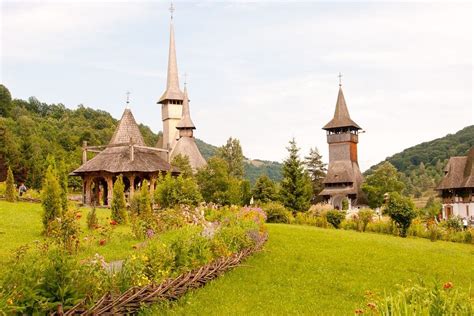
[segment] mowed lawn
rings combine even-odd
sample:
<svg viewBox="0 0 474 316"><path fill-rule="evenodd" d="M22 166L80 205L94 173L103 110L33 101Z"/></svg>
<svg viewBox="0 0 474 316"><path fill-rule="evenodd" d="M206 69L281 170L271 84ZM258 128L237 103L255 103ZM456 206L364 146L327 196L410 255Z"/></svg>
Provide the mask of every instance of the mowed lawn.
<svg viewBox="0 0 474 316"><path fill-rule="evenodd" d="M251 257L241 266L229 272L200 289L191 292L169 307L154 307L145 311L145 314L192 315L270 315L303 314L348 315L354 314L354 309L364 302L364 294L367 290L378 293L388 292L395 289L397 284L415 281L421 278L426 281L453 282L455 287L469 288L474 279L474 246L444 242L431 242L425 239L401 238L391 236L350 231L322 229L305 226L281 225L268 225L270 237L264 251Z"/></svg>
<svg viewBox="0 0 474 316"><path fill-rule="evenodd" d="M33 249L35 246L35 241L43 241L42 210L41 204L20 202L12 203L0 201L0 266L8 261L12 251L23 245L28 245ZM125 259L128 254L134 251L132 246L140 242L133 237L130 227L124 225L111 227L110 222L110 210L106 209L96 209L97 215L99 220L99 224L105 227L110 227L113 231L108 237L101 235L99 231L91 231L87 229L86 219L90 208L82 208L77 211L83 216L79 219L81 230L81 244L80 251L78 255L82 258L92 257L97 253L104 256L106 260L116 260ZM107 243L103 246L99 246L99 239L107 238Z"/></svg>

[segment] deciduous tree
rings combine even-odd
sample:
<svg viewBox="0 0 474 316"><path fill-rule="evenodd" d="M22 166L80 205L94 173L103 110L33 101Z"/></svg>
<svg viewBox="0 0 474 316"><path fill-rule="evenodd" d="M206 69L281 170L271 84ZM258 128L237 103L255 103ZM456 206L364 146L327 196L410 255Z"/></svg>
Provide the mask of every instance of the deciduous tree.
<svg viewBox="0 0 474 316"><path fill-rule="evenodd" d="M385 162L376 169L371 175L367 176L365 181L362 185L362 190L367 194L368 203L371 208L377 208L381 206L384 202L384 194L394 192L401 193L405 187L396 168L389 162Z"/></svg>
<svg viewBox="0 0 474 316"><path fill-rule="evenodd" d="M239 179L243 178L244 172L243 160L244 158L241 146L239 140L232 137L228 139L226 144L221 147L217 149L217 156L221 158L226 162L228 167L228 171L231 176Z"/></svg>

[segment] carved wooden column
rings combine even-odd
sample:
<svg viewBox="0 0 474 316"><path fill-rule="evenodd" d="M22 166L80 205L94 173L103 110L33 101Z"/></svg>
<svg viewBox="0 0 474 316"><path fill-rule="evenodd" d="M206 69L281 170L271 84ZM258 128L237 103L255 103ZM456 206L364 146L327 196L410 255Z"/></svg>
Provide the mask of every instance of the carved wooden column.
<svg viewBox="0 0 474 316"><path fill-rule="evenodd" d="M134 188L135 190L134 185L135 175L133 174L129 175L128 177L130 184L130 188L129 199L131 199L132 198L134 193Z"/></svg>
<svg viewBox="0 0 474 316"><path fill-rule="evenodd" d="M107 177L106 175L107 189L107 206L109 206L110 207L112 202L113 196L113 177L112 175L108 175Z"/></svg>
<svg viewBox="0 0 474 316"><path fill-rule="evenodd" d="M85 175L83 184L84 188L84 204L87 205L91 205L91 200L92 196L91 191L91 186L92 182L90 177Z"/></svg>
<svg viewBox="0 0 474 316"><path fill-rule="evenodd" d="M155 175L151 175L150 178L150 194L153 198L153 194L155 189L156 179L157 181L157 176Z"/></svg>

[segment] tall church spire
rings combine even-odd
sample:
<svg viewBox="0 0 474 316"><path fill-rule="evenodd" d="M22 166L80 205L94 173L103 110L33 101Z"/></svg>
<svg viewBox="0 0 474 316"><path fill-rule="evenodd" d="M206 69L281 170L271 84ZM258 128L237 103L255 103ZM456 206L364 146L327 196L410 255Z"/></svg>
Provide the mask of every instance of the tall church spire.
<svg viewBox="0 0 474 316"><path fill-rule="evenodd" d="M189 103L187 88L185 84L184 89L184 97L183 104L182 117L176 128L179 130L190 129L196 129L196 128L190 116Z"/></svg>
<svg viewBox="0 0 474 316"><path fill-rule="evenodd" d="M174 8L171 3L170 12L171 12L170 29L169 55L168 62L167 81L167 85L166 90L157 103L164 103L165 100L183 100L183 93L180 89L179 85L178 72L176 53L174 32L173 17Z"/></svg>

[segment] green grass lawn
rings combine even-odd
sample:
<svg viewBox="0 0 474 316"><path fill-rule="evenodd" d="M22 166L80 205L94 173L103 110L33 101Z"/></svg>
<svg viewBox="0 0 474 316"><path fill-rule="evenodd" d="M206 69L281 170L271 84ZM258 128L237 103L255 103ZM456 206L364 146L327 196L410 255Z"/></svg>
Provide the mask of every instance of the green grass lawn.
<svg viewBox="0 0 474 316"><path fill-rule="evenodd" d="M42 209L40 204L20 202L12 203L0 201L0 265L6 263L13 250L23 245L28 244L33 246L36 240L41 241L45 238L41 233L43 229L41 219ZM78 210L82 215L80 222L82 232L81 235L81 245L79 255L82 258L90 257L97 253L104 256L107 261L124 259L128 254L133 251L133 245L140 242L133 237L129 226L124 225L114 226L112 235L104 246L99 246L99 240L103 238L99 233L88 230L86 220L89 208L82 208ZM106 226L110 226L110 210L106 209L96 209L99 220L99 224Z"/></svg>
<svg viewBox="0 0 474 316"><path fill-rule="evenodd" d="M429 282L436 280L440 282L452 281L456 287L469 288L474 279L474 247L470 245L442 242L431 242L425 239L404 239L392 236L336 230L322 229L304 226L280 225L268 225L270 237L263 252L254 255L241 266L208 284L204 288L193 291L169 307L155 307L146 311L147 314L210 315L264 315L304 314L347 315L353 314L356 307L364 301L364 293L368 290L379 293L394 290L397 284L415 281L421 278Z"/></svg>

